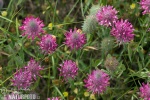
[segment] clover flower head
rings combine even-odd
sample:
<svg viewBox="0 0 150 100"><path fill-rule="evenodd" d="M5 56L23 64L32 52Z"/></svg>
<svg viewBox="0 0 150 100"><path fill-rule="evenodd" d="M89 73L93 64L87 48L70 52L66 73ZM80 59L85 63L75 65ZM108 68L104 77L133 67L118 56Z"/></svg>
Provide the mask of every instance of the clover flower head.
<svg viewBox="0 0 150 100"><path fill-rule="evenodd" d="M61 68L59 68L60 74L60 76L64 77L64 80L68 81L68 79L74 79L77 74L78 70L78 68L75 62L71 60L68 60L64 61L61 65L60 63Z"/></svg>
<svg viewBox="0 0 150 100"><path fill-rule="evenodd" d="M65 33L65 38L66 36L65 40L67 40L63 43L66 44L71 50L76 49L76 50L83 47L83 46L86 42L86 38L84 33L82 33L82 31L78 29L79 30L75 29L73 30L75 31L70 30L70 31Z"/></svg>
<svg viewBox="0 0 150 100"><path fill-rule="evenodd" d="M141 9L145 10L142 12L143 14L144 15L148 13L150 13L150 0L141 0L139 4L141 5Z"/></svg>
<svg viewBox="0 0 150 100"><path fill-rule="evenodd" d="M104 92L105 90L106 92L106 89L109 85L109 81L110 79L108 75L109 74L107 74L101 70L97 69L99 70L96 70L92 71L92 73L88 75L88 78L84 80L85 84L85 86L88 90L89 91L95 94L100 94Z"/></svg>
<svg viewBox="0 0 150 100"><path fill-rule="evenodd" d="M118 11L114 8L112 7L114 6L111 6L107 5L109 6L104 6L99 9L96 15L97 20L101 26L102 25L109 27L107 26L112 26L114 22L118 19L117 15Z"/></svg>
<svg viewBox="0 0 150 100"><path fill-rule="evenodd" d="M140 88L140 94L141 98L143 98L145 100L150 100L150 84L146 83L148 84L144 84L144 82Z"/></svg>
<svg viewBox="0 0 150 100"><path fill-rule="evenodd" d="M40 44L40 48L44 51L43 52L47 53L51 53L50 54L54 52L55 51L57 47L56 38L54 35L47 34L43 36L42 36Z"/></svg>
<svg viewBox="0 0 150 100"><path fill-rule="evenodd" d="M121 19L122 20L119 20L115 22L113 28L112 26L111 35L114 36L117 40L118 42L122 43L126 42L125 43L130 41L134 39L134 34L133 33L134 29L131 23L129 22L127 21L129 20L125 20Z"/></svg>
<svg viewBox="0 0 150 100"><path fill-rule="evenodd" d="M23 88L21 89L26 89L27 88L31 85L32 81L32 77L31 72L28 71L22 68L23 69L19 69L15 74L13 78L12 80L11 78L11 80L13 84L11 85L18 87L18 89Z"/></svg>
<svg viewBox="0 0 150 100"><path fill-rule="evenodd" d="M36 77L39 76L41 77L39 73L41 69L42 71L43 68L38 64L40 63L36 62L33 58L31 58L27 65L26 67L25 65L25 69L30 72L31 72L33 78L36 80Z"/></svg>
<svg viewBox="0 0 150 100"><path fill-rule="evenodd" d="M114 57L110 56L108 56L105 61L104 65L107 69L111 71L115 71L117 68L117 67L119 64L118 60Z"/></svg>
<svg viewBox="0 0 150 100"><path fill-rule="evenodd" d="M43 31L44 33L44 30L42 29L44 26L44 25L43 21L38 18L35 18L32 16L28 17L27 16L23 22L23 24L24 25L20 26L20 30L24 31L25 32L21 35L24 36L26 35L28 38L32 38L32 40L36 37L38 36L38 38Z"/></svg>

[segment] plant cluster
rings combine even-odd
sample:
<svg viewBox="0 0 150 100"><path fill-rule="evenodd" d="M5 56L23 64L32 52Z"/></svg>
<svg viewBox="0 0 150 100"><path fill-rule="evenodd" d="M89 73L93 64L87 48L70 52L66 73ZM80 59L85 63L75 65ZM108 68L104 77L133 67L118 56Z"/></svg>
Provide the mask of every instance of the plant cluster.
<svg viewBox="0 0 150 100"><path fill-rule="evenodd" d="M133 0L129 1L121 0L106 0L88 1L78 0L74 3L67 4L66 0L59 1L61 0L52 1L44 0L44 3L41 8L43 11L43 16L40 16L40 12L33 12L29 15L24 7L19 9L20 5L26 4L30 4L30 8L35 9L34 3L40 5L41 2L37 0L28 2L24 0L19 0L15 5L18 12L15 12L14 6L11 6L16 2L10 0L6 6L7 1L0 0L0 7L1 13L0 18L2 21L0 25L0 63L1 61L0 72L2 73L0 83L1 90L6 89L5 93L1 91L0 99L11 100L9 95L17 97L18 100L23 100L20 96L22 94L29 94L33 93L40 96L40 100L115 100L125 100L129 99L134 100L150 100L150 55L149 50L150 40L150 27L149 23L150 5L150 0L139 0L141 1ZM57 11L57 9L62 10L57 5L61 6L64 5L70 5L72 9L68 13L62 21L61 19L65 15L61 12ZM76 16L70 14L76 9L80 11L83 21L79 22L80 15ZM127 6L131 6L127 9L129 13L126 16L124 12ZM87 8L91 6L91 9ZM80 3L80 8L78 7ZM10 9L12 9L10 13Z"/></svg>

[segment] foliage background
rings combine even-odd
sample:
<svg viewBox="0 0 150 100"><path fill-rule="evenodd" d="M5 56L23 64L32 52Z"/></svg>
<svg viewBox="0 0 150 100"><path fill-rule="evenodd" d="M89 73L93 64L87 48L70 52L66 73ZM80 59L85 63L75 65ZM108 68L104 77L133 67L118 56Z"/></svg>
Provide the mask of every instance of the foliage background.
<svg viewBox="0 0 150 100"><path fill-rule="evenodd" d="M87 76L93 69L102 69L109 73L111 77L110 86L106 92L106 93L99 95L95 95L95 99L100 100L140 100L139 95L139 88L143 82L149 82L150 80L149 72L150 66L150 58L149 54L150 36L148 29L149 29L149 15L143 15L139 5L139 0L5 0L4 5L0 12L6 11L7 15L0 14L0 65L1 67L0 88L6 87L9 92L13 88L9 79L12 77L16 70L22 67L27 64L31 57L35 58L45 68L41 72L42 78L38 78L38 79L32 86L30 91L23 91L26 93L30 93L35 92L39 94L42 100L46 100L47 97L52 97L58 96L65 99L71 100L75 98L83 98L88 100L90 96L85 97L84 93L86 92L83 81ZM76 27L82 29L82 26L86 17L89 13L89 9L94 5L112 5L119 11L118 15L119 19L127 19L133 24L135 37L133 41L127 44L119 45L115 42L112 44L113 46L108 53L102 50L108 48L104 45L102 48L102 40L109 36L110 29L108 28L97 25L97 30L91 33L87 33L87 42L83 49L76 51L70 52L68 48L63 45L64 39L64 34L67 30L72 29ZM45 28L46 33L52 34L56 36L59 47L55 53L51 55L43 55L38 48L37 44L38 40L32 41L25 38L21 36L21 32L18 27L22 24L22 20L28 15L32 15L36 17L40 17L44 21L45 25L44 30ZM66 59L70 59L75 60L79 67L79 73L76 80L72 81L68 84L64 83L59 75L58 67L61 62ZM119 65L115 73L111 73L104 67L104 63L108 55L116 57L119 62ZM70 94L66 97L64 97L63 93L67 91ZM76 93L73 91L77 89L79 91ZM50 26L49 23L53 23Z"/></svg>

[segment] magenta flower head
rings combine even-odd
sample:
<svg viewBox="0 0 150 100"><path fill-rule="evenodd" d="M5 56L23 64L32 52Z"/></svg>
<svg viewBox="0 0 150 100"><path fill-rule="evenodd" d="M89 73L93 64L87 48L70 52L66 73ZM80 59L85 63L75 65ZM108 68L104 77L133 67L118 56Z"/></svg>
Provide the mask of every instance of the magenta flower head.
<svg viewBox="0 0 150 100"><path fill-rule="evenodd" d="M79 30L75 29L74 30L73 32L71 28L70 32L66 32L65 34L66 38L64 39L67 40L63 43L66 44L71 50L76 49L82 48L82 47L86 42L86 38L84 33L82 33L82 31L78 29Z"/></svg>
<svg viewBox="0 0 150 100"><path fill-rule="evenodd" d="M148 84L143 84L145 83L141 84L144 85L140 87L140 94L141 98L143 98L145 100L150 100L150 84L146 83Z"/></svg>
<svg viewBox="0 0 150 100"><path fill-rule="evenodd" d="M71 60L68 60L64 61L61 65L60 63L61 68L59 68L60 74L60 76L64 77L64 80L68 81L68 79L74 79L78 72L78 68L76 64L76 63Z"/></svg>
<svg viewBox="0 0 150 100"><path fill-rule="evenodd" d="M11 85L18 87L18 89L23 88L21 89L26 89L27 88L31 85L32 81L32 76L30 72L23 69L19 69L15 74L12 80L11 80L13 84Z"/></svg>
<svg viewBox="0 0 150 100"><path fill-rule="evenodd" d="M23 24L24 25L20 26L20 29L24 31L25 32L21 35L23 36L27 35L28 38L32 38L32 41L35 37L40 36L41 33L44 32L42 28L44 27L44 25L42 21L38 18L35 18L31 16L30 17L26 17L24 21L23 20Z"/></svg>
<svg viewBox="0 0 150 100"><path fill-rule="evenodd" d="M123 43L124 42L128 42L134 39L134 34L132 34L134 30L132 24L127 21L128 20L121 20L123 19L119 20L116 22L115 21L113 28L112 26L111 35L112 35L119 41L117 42Z"/></svg>
<svg viewBox="0 0 150 100"><path fill-rule="evenodd" d="M57 47L56 38L54 35L47 34L43 36L42 36L40 44L40 48L44 51L43 52L47 53L51 53L50 54L54 52L55 51Z"/></svg>
<svg viewBox="0 0 150 100"><path fill-rule="evenodd" d="M114 8L112 7L114 6L111 6L107 5L109 6L104 6L99 9L96 15L97 20L101 26L102 25L109 27L107 26L112 26L113 23L118 19L117 15L118 11Z"/></svg>
<svg viewBox="0 0 150 100"><path fill-rule="evenodd" d="M47 98L47 100L62 100L57 97L53 97L51 98Z"/></svg>
<svg viewBox="0 0 150 100"><path fill-rule="evenodd" d="M85 84L85 86L88 90L89 91L90 91L95 94L100 94L104 92L109 85L109 81L110 79L108 75L109 74L107 74L101 70L96 70L92 71L92 72L89 76L88 74L88 78L84 80Z"/></svg>
<svg viewBox="0 0 150 100"><path fill-rule="evenodd" d="M145 10L143 11L143 15L148 14L146 13L150 13L150 0L141 0L139 4L141 5L141 9Z"/></svg>
<svg viewBox="0 0 150 100"><path fill-rule="evenodd" d="M41 77L39 73L41 69L42 70L44 69L38 64L40 63L36 62L33 58L31 58L27 65L26 67L25 65L25 69L30 72L31 72L32 77L36 80L36 76L40 76Z"/></svg>

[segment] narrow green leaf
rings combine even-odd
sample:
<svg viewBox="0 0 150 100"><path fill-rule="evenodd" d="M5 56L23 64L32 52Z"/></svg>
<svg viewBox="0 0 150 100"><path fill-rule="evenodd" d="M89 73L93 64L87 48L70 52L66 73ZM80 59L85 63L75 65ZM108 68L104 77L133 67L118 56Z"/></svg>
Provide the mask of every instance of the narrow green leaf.
<svg viewBox="0 0 150 100"><path fill-rule="evenodd" d="M16 19L16 28L17 36L19 36L19 32L18 27L19 25L17 17Z"/></svg>
<svg viewBox="0 0 150 100"><path fill-rule="evenodd" d="M139 60L139 59L138 57L137 61L139 69L140 70L142 70L142 65Z"/></svg>
<svg viewBox="0 0 150 100"><path fill-rule="evenodd" d="M0 15L0 18L7 20L9 22L13 22L13 21L7 18Z"/></svg>
<svg viewBox="0 0 150 100"><path fill-rule="evenodd" d="M55 85L54 87L63 99L65 99L63 95L60 91Z"/></svg>
<svg viewBox="0 0 150 100"><path fill-rule="evenodd" d="M132 62L132 58L131 60L132 55L132 51L129 45L128 46L128 55L130 62Z"/></svg>
<svg viewBox="0 0 150 100"><path fill-rule="evenodd" d="M23 49L24 51L31 56L35 58L37 57L31 53L31 52L24 48Z"/></svg>

